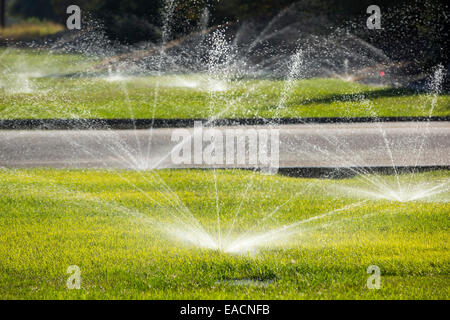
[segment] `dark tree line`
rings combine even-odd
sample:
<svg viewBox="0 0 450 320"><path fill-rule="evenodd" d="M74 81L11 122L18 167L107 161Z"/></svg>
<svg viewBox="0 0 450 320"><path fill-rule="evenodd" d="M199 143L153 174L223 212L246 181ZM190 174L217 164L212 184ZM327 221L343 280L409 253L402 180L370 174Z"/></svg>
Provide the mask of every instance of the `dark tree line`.
<svg viewBox="0 0 450 320"><path fill-rule="evenodd" d="M0 27L3 28L5 27L6 21L6 1L4 0L0 0Z"/></svg>
<svg viewBox="0 0 450 320"><path fill-rule="evenodd" d="M390 52L398 59L419 59L426 65L432 65L438 61L449 62L448 43L450 38L448 34L449 27L448 23L450 16L446 0L377 0L376 4L382 8L384 30L378 32L364 33L360 35L376 46ZM112 39L128 44L143 41L151 41L156 42L160 40L164 8L171 0L7 0L10 15L26 17L35 17L65 23L67 5L78 4L86 16L101 22L108 36ZM300 1L302 9L312 15L325 15L333 27L339 27L349 21L357 21L359 26L364 25L366 17L366 8L375 2L372 0L173 0L174 12L171 21L172 38L176 38L190 32L197 26L206 7L210 13L210 25L216 25L225 22L238 22L246 20L258 21L263 23L268 21L279 12L293 3Z"/></svg>

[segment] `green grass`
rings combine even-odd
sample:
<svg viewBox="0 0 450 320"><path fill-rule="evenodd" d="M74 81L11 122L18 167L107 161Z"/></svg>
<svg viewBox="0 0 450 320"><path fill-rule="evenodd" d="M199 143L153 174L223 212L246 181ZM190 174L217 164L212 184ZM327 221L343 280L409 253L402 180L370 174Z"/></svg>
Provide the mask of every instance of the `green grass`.
<svg viewBox="0 0 450 320"><path fill-rule="evenodd" d="M220 118L289 117L359 117L392 116L450 116L450 94L439 95L434 103L431 95L417 93L411 90L372 86L335 79L318 79L298 80L288 83L283 80L232 80L212 80L203 75L178 75L131 77L118 81L110 81L101 77L66 77L76 72L89 70L99 60L79 56L28 51L6 50L0 52L0 119L58 118L207 118L214 115ZM211 88L220 89L216 91L208 90Z"/></svg>
<svg viewBox="0 0 450 320"><path fill-rule="evenodd" d="M63 25L52 22L46 21L40 21L36 19L32 19L19 23L14 24L4 28L0 28L0 40L4 39L14 41L25 41L35 39L40 37L49 35L57 33L65 29L64 28Z"/></svg>
<svg viewBox="0 0 450 320"><path fill-rule="evenodd" d="M284 203L272 218L266 220L260 227L273 228L326 213L353 204L350 208L298 226L292 238L280 244L248 254L229 254L214 250L198 248L174 241L158 228L161 224L174 224L177 207L172 204L178 197L210 233L215 235L217 231L216 200L212 171L183 170L151 172L75 170L0 170L0 299L65 299L69 298L120 299L331 299L449 299L450 257L449 247L450 207L448 190L431 201L404 203L382 200L364 200L351 193L339 193L341 187L361 188L358 178L339 180L290 178L237 171L217 171L217 180L222 230L227 230L242 200L236 231L240 235ZM404 175L400 180L414 183L441 183L450 180L450 171L437 171L414 176ZM81 267L82 290L66 290L65 283L69 275L65 272L70 264ZM379 266L382 274L380 291L366 289L367 269L371 264ZM249 279L260 285L235 285L234 280ZM393 176L385 176L385 182L395 182ZM251 187L245 191L250 181Z"/></svg>

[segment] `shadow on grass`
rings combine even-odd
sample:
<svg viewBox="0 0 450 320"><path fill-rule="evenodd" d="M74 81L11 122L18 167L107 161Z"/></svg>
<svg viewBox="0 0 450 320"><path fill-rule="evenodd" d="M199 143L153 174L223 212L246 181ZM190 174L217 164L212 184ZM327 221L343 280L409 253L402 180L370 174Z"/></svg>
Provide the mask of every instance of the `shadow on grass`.
<svg viewBox="0 0 450 320"><path fill-rule="evenodd" d="M381 98L409 97L413 96L417 96L421 93L412 89L402 88L382 88L384 89L371 90L354 93L339 93L316 97L311 98L303 97L305 98L299 97L298 99L289 101L288 106L304 106L316 104L329 104L337 102L360 102L367 99L369 100ZM272 105L270 106L266 106L263 110L271 110L280 108L276 105Z"/></svg>
<svg viewBox="0 0 450 320"><path fill-rule="evenodd" d="M373 174L389 175L406 174L411 174L444 170L449 170L450 166L426 166L408 167L400 166L398 167L356 167L348 168L344 167L340 168L324 168L318 167L302 168L298 167L286 168L281 168L277 171L279 175L284 176L298 178L313 178L330 180L328 179L336 180L352 178L364 172L367 172Z"/></svg>
<svg viewBox="0 0 450 320"><path fill-rule="evenodd" d="M335 102L357 102L366 99L390 98L401 97L415 96L419 94L417 91L411 89L403 88L382 88L384 89L366 91L355 93L345 94L347 93L336 94L332 94L324 97L320 97L309 99L305 99L297 102L302 105L315 104L327 104Z"/></svg>

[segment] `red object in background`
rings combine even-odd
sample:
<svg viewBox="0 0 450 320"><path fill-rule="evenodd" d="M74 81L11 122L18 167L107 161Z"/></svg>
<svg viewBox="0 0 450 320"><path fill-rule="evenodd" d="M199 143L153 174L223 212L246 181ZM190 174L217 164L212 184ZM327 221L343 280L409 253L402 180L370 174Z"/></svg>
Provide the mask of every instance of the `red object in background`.
<svg viewBox="0 0 450 320"><path fill-rule="evenodd" d="M385 72L384 71L380 71L380 76L383 77L385 76Z"/></svg>

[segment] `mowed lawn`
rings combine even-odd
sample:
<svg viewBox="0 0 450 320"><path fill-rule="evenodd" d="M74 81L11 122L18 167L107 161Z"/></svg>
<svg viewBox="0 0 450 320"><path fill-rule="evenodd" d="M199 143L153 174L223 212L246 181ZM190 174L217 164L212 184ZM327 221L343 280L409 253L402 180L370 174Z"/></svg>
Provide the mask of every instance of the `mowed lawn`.
<svg viewBox="0 0 450 320"><path fill-rule="evenodd" d="M71 298L116 299L356 299L448 299L450 284L450 218L449 189L435 197L421 201L406 202L366 199L356 192L338 192L339 188L356 190L362 185L359 178L338 180L294 178L241 171L168 170L155 172L29 169L12 170L2 169L0 173L0 299L58 299ZM219 212L223 240L235 220L232 236L242 235L249 231L265 232L296 223L296 227L288 229L292 237L261 246L249 252L231 253L205 248L174 240L174 236L164 232L164 226L179 226L182 215L192 214L214 239L218 235L217 207ZM448 186L450 171L438 171L400 177L404 183ZM66 289L67 268L72 265L80 266L82 282L80 291ZM377 265L381 271L381 289L369 290L366 285L368 277L367 267ZM386 182L396 181L393 176L385 176Z"/></svg>
<svg viewBox="0 0 450 320"><path fill-rule="evenodd" d="M419 93L411 90L367 85L333 78L295 80L291 81L267 79L232 79L219 74L210 76L204 74L151 76L137 75L132 76L103 72L95 72L92 68L101 59L67 54L8 49L0 51L0 119L83 118L205 118L216 117L220 118L289 117L376 117L399 116L450 116L450 94L440 94L434 99L431 94Z"/></svg>

